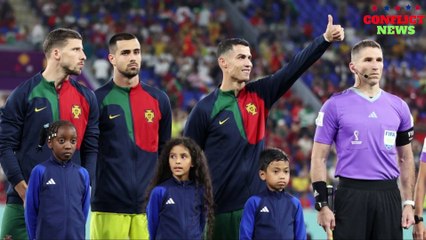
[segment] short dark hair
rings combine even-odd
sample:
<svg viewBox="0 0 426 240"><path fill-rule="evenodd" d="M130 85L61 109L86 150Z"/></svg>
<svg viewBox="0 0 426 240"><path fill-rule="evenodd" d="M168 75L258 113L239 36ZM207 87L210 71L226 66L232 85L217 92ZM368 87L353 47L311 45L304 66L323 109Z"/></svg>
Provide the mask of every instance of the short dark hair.
<svg viewBox="0 0 426 240"><path fill-rule="evenodd" d="M77 39L82 40L82 38L81 34L74 30L66 28L58 28L56 29L51 31L47 36L43 43L43 51L46 56L47 56L54 47L62 47L66 45L68 39Z"/></svg>
<svg viewBox="0 0 426 240"><path fill-rule="evenodd" d="M241 45L250 47L250 46L249 42L244 39L238 38L231 38L223 40L219 43L216 56L219 57L223 54L227 52L232 49L234 45Z"/></svg>
<svg viewBox="0 0 426 240"><path fill-rule="evenodd" d="M262 151L260 155L260 170L265 171L271 162L276 161L285 161L289 162L289 160L288 156L285 152L280 149L276 148L270 148Z"/></svg>
<svg viewBox="0 0 426 240"><path fill-rule="evenodd" d="M353 59L355 55L361 51L363 49L368 47L377 48L381 50L381 48L380 44L373 40L365 39L367 40L363 40L357 43L352 47L351 54L351 59Z"/></svg>
<svg viewBox="0 0 426 240"><path fill-rule="evenodd" d="M109 52L112 53L116 51L117 42L123 40L127 40L136 39L138 38L134 35L130 33L129 33L121 32L123 33L118 33L112 36L110 40L109 41Z"/></svg>

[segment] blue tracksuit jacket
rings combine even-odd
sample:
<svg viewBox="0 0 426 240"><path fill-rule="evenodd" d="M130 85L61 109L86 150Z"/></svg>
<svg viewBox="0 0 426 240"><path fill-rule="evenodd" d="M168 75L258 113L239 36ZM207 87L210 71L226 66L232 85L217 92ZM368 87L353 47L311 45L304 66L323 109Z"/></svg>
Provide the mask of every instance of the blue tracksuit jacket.
<svg viewBox="0 0 426 240"><path fill-rule="evenodd" d="M147 213L149 234L151 239L202 239L204 227L206 222L205 217L203 203L203 188L198 186L198 189L192 181L187 181L181 182L172 177L152 190L146 211Z"/></svg>
<svg viewBox="0 0 426 240"><path fill-rule="evenodd" d="M87 170L69 161L65 163L57 160L53 156L46 161L36 166L32 171L27 190L26 197L25 217L28 234L30 240L35 239L85 239L85 228L90 202L90 179Z"/></svg>
<svg viewBox="0 0 426 240"><path fill-rule="evenodd" d="M306 232L303 214L303 210L299 200L293 196L284 191L280 192L267 190L259 194L249 198L244 207L243 214L240 226L240 240L255 239L293 239L302 240L306 239Z"/></svg>

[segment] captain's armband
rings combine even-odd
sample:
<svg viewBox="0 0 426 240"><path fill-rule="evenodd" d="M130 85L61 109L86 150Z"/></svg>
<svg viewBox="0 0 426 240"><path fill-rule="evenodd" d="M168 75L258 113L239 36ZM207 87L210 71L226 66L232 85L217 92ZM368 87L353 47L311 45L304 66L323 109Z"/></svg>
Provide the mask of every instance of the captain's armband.
<svg viewBox="0 0 426 240"><path fill-rule="evenodd" d="M413 127L405 131L399 132L397 132L396 142L396 146L403 146L408 144L411 143L412 140L414 136L414 132Z"/></svg>

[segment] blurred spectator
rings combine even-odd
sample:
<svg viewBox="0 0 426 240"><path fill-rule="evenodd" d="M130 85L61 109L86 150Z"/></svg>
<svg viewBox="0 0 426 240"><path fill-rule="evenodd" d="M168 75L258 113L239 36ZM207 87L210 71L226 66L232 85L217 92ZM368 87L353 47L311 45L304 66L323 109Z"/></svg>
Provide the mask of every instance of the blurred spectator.
<svg viewBox="0 0 426 240"><path fill-rule="evenodd" d="M111 66L109 62L107 60L107 56L104 55L100 56L94 60L92 67L93 67L94 75L98 83L101 85L105 84L109 79L111 75Z"/></svg>

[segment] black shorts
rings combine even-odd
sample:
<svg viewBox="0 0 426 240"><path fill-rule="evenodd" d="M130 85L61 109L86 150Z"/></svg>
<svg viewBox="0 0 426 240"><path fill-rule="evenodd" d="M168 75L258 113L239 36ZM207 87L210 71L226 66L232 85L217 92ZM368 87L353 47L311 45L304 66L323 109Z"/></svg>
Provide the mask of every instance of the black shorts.
<svg viewBox="0 0 426 240"><path fill-rule="evenodd" d="M335 212L336 226L333 233L333 239L401 239L403 235L401 224L402 213L401 198L396 179L394 180L357 180L340 177L339 183L335 197Z"/></svg>

